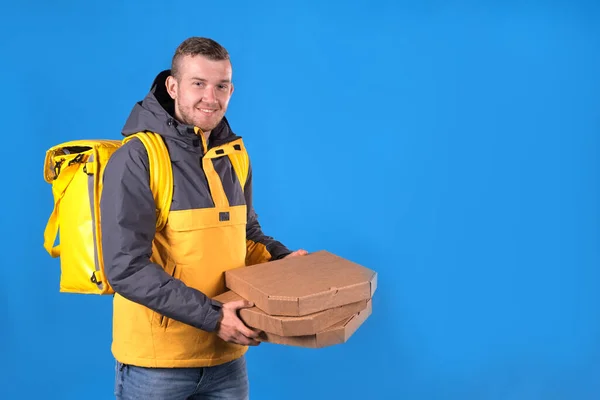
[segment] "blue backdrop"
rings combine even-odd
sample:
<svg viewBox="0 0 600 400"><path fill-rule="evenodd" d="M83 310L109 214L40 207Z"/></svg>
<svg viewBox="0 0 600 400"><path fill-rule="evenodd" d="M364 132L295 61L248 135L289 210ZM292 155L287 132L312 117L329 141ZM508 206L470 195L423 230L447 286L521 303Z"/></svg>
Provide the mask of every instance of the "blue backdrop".
<svg viewBox="0 0 600 400"><path fill-rule="evenodd" d="M228 115L235 131L244 137L255 167L255 201L264 229L293 248L326 249L376 270L380 274L373 315L346 344L320 350L264 345L248 354L252 399L503 399L583 400L600 398L599 213L600 8L587 1L528 2L384 1L315 2L311 1L267 2L119 2L27 1L0 5L2 90L1 107L4 148L2 218L3 277L0 281L2 380L2 398L111 399L115 364L111 355L111 297L58 294L59 264L42 249L43 231L52 207L51 187L42 178L43 154L51 145L78 138L120 138L120 130L133 104L146 93L157 71L168 67L175 47L189 35L210 36L225 45L233 56L235 90Z"/></svg>

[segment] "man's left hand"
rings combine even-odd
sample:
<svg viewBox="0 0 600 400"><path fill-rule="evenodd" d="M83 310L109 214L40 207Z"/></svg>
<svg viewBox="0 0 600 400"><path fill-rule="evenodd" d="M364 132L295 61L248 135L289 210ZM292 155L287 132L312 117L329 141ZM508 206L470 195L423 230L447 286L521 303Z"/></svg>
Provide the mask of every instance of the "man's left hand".
<svg viewBox="0 0 600 400"><path fill-rule="evenodd" d="M301 249L293 252L284 257L285 258L301 256L307 255L309 253L305 250Z"/></svg>

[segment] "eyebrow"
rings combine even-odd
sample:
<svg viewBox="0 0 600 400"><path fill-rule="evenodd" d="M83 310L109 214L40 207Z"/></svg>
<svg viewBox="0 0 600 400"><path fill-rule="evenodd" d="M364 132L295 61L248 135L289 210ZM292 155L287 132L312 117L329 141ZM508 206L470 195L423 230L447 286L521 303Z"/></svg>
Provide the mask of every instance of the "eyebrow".
<svg viewBox="0 0 600 400"><path fill-rule="evenodd" d="M192 77L191 80L194 80L206 82L206 79L197 77ZM224 79L219 82L221 83L231 83L231 80L229 79Z"/></svg>

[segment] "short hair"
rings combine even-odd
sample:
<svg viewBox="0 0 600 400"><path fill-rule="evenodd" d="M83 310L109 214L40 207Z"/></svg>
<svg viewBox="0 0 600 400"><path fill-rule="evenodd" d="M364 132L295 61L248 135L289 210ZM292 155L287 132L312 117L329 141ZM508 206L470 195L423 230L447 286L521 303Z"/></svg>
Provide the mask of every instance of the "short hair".
<svg viewBox="0 0 600 400"><path fill-rule="evenodd" d="M172 59L171 71L171 75L177 78L179 63L180 58L184 56L192 56L201 55L213 61L227 60L230 58L227 50L213 39L201 37L190 37L184 41L178 46Z"/></svg>

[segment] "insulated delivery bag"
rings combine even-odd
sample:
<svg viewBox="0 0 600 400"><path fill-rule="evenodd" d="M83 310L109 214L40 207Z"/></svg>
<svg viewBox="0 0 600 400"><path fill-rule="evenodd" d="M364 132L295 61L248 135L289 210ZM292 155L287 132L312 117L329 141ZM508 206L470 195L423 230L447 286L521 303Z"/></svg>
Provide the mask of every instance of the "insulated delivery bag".
<svg viewBox="0 0 600 400"><path fill-rule="evenodd" d="M47 150L44 165L44 178L52 187L54 206L44 232L44 247L53 258L60 258L60 292L91 294L110 294L115 293L105 278L102 254L100 203L104 170L110 157L123 143L134 138L139 138L147 149L150 169L150 184L157 207L157 230L162 229L166 222L172 198L172 169L168 151L160 135L150 132L140 132L120 140L77 140L59 144ZM59 243L54 245L58 235Z"/></svg>

